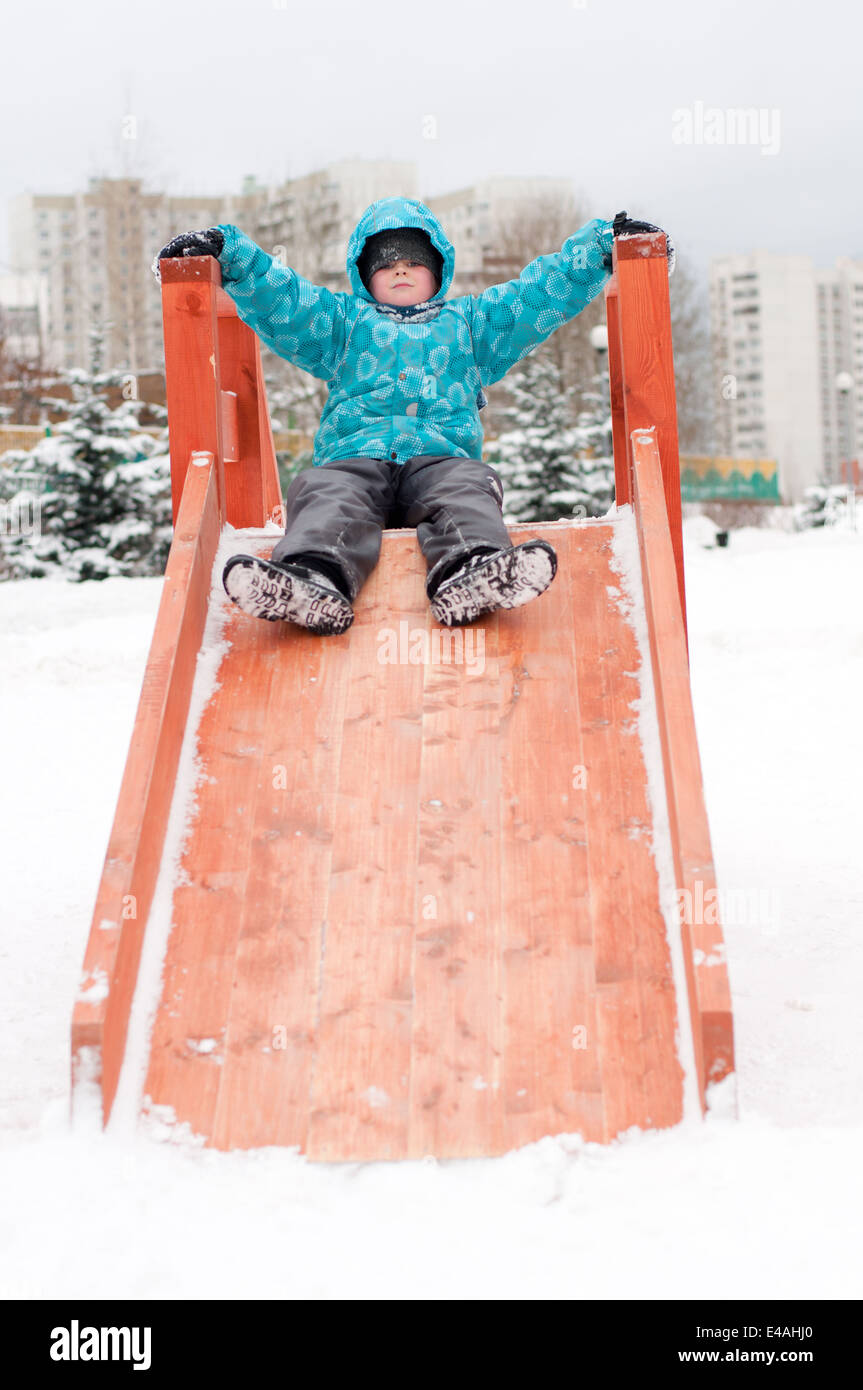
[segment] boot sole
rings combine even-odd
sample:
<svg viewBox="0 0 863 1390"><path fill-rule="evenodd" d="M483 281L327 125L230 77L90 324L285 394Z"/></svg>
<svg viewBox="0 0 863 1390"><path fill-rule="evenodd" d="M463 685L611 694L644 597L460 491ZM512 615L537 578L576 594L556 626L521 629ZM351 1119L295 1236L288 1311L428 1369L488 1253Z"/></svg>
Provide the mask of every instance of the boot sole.
<svg viewBox="0 0 863 1390"><path fill-rule="evenodd" d="M348 600L336 591L311 579L301 567L279 567L253 556L236 556L229 560L223 572L223 585L231 600L248 615L268 621L287 621L322 635L337 635L347 630L353 622L354 612Z"/></svg>
<svg viewBox="0 0 863 1390"><path fill-rule="evenodd" d="M437 620L447 626L459 626L473 621L478 617L501 608L512 609L521 606L542 594L550 585L556 573L557 561L553 549L545 541L537 540L519 545L492 556L484 563L476 566L465 579L445 580L431 601L432 612Z"/></svg>

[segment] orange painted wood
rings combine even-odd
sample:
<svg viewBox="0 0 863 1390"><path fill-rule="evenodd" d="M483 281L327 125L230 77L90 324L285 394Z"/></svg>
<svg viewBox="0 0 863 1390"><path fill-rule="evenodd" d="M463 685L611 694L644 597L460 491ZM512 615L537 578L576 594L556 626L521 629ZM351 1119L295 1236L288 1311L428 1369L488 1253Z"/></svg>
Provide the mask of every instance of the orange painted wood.
<svg viewBox="0 0 863 1390"><path fill-rule="evenodd" d="M248 897L252 838L269 689L277 663L276 635L267 623L246 623L237 609L229 612L224 636L232 646L217 675L225 697L210 702L200 723L199 742L203 776L196 793L197 806L181 866L181 883L174 895L172 929L163 972L163 1003L154 1025L145 1091L147 1108L169 1104L196 1135L213 1133L242 916ZM238 639L244 656L233 680L229 664Z"/></svg>
<svg viewBox="0 0 863 1390"><path fill-rule="evenodd" d="M615 240L613 252L614 278L617 287L619 356L622 381L626 441L631 441L633 429L656 427L667 514L675 562L680 604L686 632L686 608L681 515L681 499L676 402L665 234L652 233ZM631 442L626 445L631 475Z"/></svg>
<svg viewBox="0 0 863 1390"><path fill-rule="evenodd" d="M306 1152L311 1159L396 1158L408 1156L409 1085L411 1080L412 966L417 891L417 793L421 758L423 666L408 661L384 662L388 635L395 642L402 623L407 657L411 632L426 628L428 606L417 580L415 556L401 544L386 569L377 568L365 589L349 638L347 701L344 713L332 830L333 837L316 1044Z"/></svg>
<svg viewBox="0 0 863 1390"><path fill-rule="evenodd" d="M202 454L191 461L166 576L83 965L82 992L74 1009L72 1024L73 1093L84 1049L95 1049L105 1120L110 1113L120 1069L143 937L159 867L197 655L207 611L211 569L219 532L214 459ZM103 996L87 1003L86 994Z"/></svg>
<svg viewBox="0 0 863 1390"><path fill-rule="evenodd" d="M664 493L656 432L643 430L633 433L634 489L646 609L659 720L677 890L691 894L689 901L716 905L716 884L689 680L688 663ZM717 911L716 920L681 924L702 1105L707 1083L719 1081L734 1069L733 1031L730 994L722 930Z"/></svg>
<svg viewBox="0 0 863 1390"><path fill-rule="evenodd" d="M513 539L542 533L558 551L559 569L551 590L516 623L504 615L497 622L500 683L501 840L499 853L502 888L502 979L504 1010L504 1136L506 1149L531 1141L543 1132L577 1131L593 1141L604 1138L602 1081L598 1043L593 929L590 910L588 851L588 794L584 776L584 749L576 665L576 632L581 626L583 544L592 537L589 529L547 526L513 531ZM545 634L558 633L557 641L545 642Z"/></svg>
<svg viewBox="0 0 863 1390"><path fill-rule="evenodd" d="M221 401L222 425L224 456L225 463L238 461L239 455L238 426L237 396L235 392L222 389L220 393Z"/></svg>
<svg viewBox="0 0 863 1390"><path fill-rule="evenodd" d="M249 326L239 318L232 300L222 288L219 263L212 256L164 259L160 262L171 460L182 460L195 450L209 449L217 456L220 504L223 518L236 527L259 527L280 513L281 493L263 378L259 341ZM172 489L175 519L184 478L179 463L172 465Z"/></svg>
<svg viewBox="0 0 863 1390"><path fill-rule="evenodd" d="M223 391L232 391L235 396L234 415L236 430L233 457L225 451L226 520L235 527L260 527L277 512L282 501L262 373L259 341L248 325L235 315L218 318L220 378Z"/></svg>
<svg viewBox="0 0 863 1390"><path fill-rule="evenodd" d="M328 1161L501 1153L551 1133L578 1132L601 1143L632 1125L661 1126L681 1118L681 1073L674 1043L675 1001L652 854L643 760L631 704L638 691L636 643L611 564L611 522L513 528L513 540L547 534L561 557L558 580L538 602L458 631L443 634L453 660L379 662L386 629L402 637L401 656L437 631L424 596L424 566L412 532L385 532L381 562L357 602L353 629L335 640L256 622L227 607L229 646L198 737L203 771L174 909L146 1084L147 1106L164 1106L216 1148L295 1145L310 1158ZM239 545L266 553L270 542L241 538Z"/></svg>
<svg viewBox="0 0 863 1390"><path fill-rule="evenodd" d="M188 460L195 451L209 451L216 458L216 477L220 514L224 516L224 478L221 398L219 372L219 350L215 292L220 282L220 266L212 256L167 258L160 261L166 377L166 393L172 475L173 518L176 526Z"/></svg>
<svg viewBox="0 0 863 1390"><path fill-rule="evenodd" d="M230 296L221 286L221 272L219 266L219 287L216 293L216 305L217 315L219 319L226 318L234 318L238 317L237 307L234 301Z"/></svg>
<svg viewBox="0 0 863 1390"><path fill-rule="evenodd" d="M497 622L492 618L453 633L453 654L463 659L427 665L422 700L422 756L416 796L419 834L418 858L414 874L417 890L413 967L414 1016L410 1106L410 1156L429 1154L468 1156L484 1143L491 1154L504 1151L502 969L503 928L500 868L501 772L495 744L503 713L497 659Z"/></svg>
<svg viewBox="0 0 863 1390"><path fill-rule="evenodd" d="M615 480L615 502L619 507L631 502L631 452L626 431L623 385L623 369L621 353L619 317L619 301L616 277L612 276L605 290L605 299L607 322L609 377Z"/></svg>
<svg viewBox="0 0 863 1390"><path fill-rule="evenodd" d="M258 419L257 428L258 455L263 478L263 513L265 521L270 520L284 527L285 522L281 484L278 471L272 428L266 395L261 357L260 342L256 335L252 334L255 356L255 363L253 377Z"/></svg>
<svg viewBox="0 0 863 1390"><path fill-rule="evenodd" d="M306 1147L308 1121L334 834L334 814L350 666L344 637L328 642L296 630L291 634L267 627L274 660L263 738L248 867L224 1046L220 1050L221 1074L212 1142L221 1147L269 1144ZM250 546L254 553L268 554L271 544ZM243 652L234 650L229 656L244 661ZM223 673L232 682L231 665Z"/></svg>
<svg viewBox="0 0 863 1390"><path fill-rule="evenodd" d="M682 1073L673 1042L677 1018L665 921L660 909L658 877L649 842L653 823L635 705L641 689L641 662L631 622L621 609L620 578L613 567L612 528L604 525L590 536L591 549L573 569L577 683L587 792L587 841L600 1065L603 1074L604 1136L608 1140L634 1123L646 1128L674 1124L682 1115Z"/></svg>

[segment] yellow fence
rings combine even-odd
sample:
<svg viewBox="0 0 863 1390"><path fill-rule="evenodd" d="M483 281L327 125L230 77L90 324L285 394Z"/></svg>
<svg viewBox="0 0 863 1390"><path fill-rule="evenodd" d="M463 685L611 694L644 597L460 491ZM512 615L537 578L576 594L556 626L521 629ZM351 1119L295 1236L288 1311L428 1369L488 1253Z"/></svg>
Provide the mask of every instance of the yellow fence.
<svg viewBox="0 0 863 1390"><path fill-rule="evenodd" d="M45 426L0 425L0 454L10 450L31 450L45 434Z"/></svg>

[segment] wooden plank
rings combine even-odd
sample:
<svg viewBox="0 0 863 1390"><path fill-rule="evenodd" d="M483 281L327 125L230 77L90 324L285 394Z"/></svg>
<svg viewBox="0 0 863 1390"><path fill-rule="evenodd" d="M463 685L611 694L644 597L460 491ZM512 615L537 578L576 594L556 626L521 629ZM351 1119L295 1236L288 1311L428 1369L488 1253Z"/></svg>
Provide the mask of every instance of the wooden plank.
<svg viewBox="0 0 863 1390"><path fill-rule="evenodd" d="M216 481L220 515L225 516L225 500L219 362L219 340L215 295L221 274L218 262L211 256L166 258L159 262L161 275L167 406L172 474L173 519L176 526L188 460L194 451L210 451L216 459Z"/></svg>
<svg viewBox="0 0 863 1390"><path fill-rule="evenodd" d="M535 603L499 620L501 811L500 873L502 878L503 954L503 993L505 1009L505 1147L532 1142L546 1134L577 1131L592 1142L604 1139L587 854L587 797L575 661L575 634L581 620L575 597L578 570L583 566L585 529L512 528L515 544L541 532L558 552L558 572L550 589Z"/></svg>
<svg viewBox="0 0 863 1390"><path fill-rule="evenodd" d="M623 384L623 369L620 333L619 302L617 280L614 274L605 289L605 299L607 322L609 381L615 480L615 502L618 507L631 502L631 452L626 427Z"/></svg>
<svg viewBox="0 0 863 1390"><path fill-rule="evenodd" d="M189 1125L192 1132L211 1139L225 1053L225 1037L234 977L236 948L243 906L247 898L251 842L269 688L277 663L278 633L271 624L256 622L232 607L227 616L225 637L230 645L218 669L217 683L231 695L222 699L218 690L203 712L198 733L199 760L202 776L195 793L186 846L181 860L179 886L174 891L171 929L165 954L161 1003L154 1023L145 1089L144 1111L163 1104L171 1107L178 1123Z"/></svg>
<svg viewBox="0 0 863 1390"><path fill-rule="evenodd" d="M598 602L596 634L605 673L604 692L607 703L605 737L603 815L620 857L622 882L627 886L614 892L613 918L606 921L603 939L597 942L597 980L607 982L606 1001L616 1028L623 1028L631 1050L627 1070L638 1068L644 1104L643 1127L660 1128L678 1123L682 1117L684 1075L675 1040L678 1022L668 929L662 910L658 872L650 841L654 830L642 740L642 715L636 711L650 673L643 668L635 631L627 613L629 598L620 587L620 576L611 567L613 542L610 533L600 545L596 560L608 566L604 574L598 562L595 576L606 597ZM622 958L626 959L626 978L617 977ZM607 870L602 854L596 867L599 875Z"/></svg>
<svg viewBox="0 0 863 1390"><path fill-rule="evenodd" d="M283 501L275 450L271 420L267 403L259 339L252 333L255 354L254 377L258 419L257 424L258 453L263 480L264 519L284 526Z"/></svg>
<svg viewBox="0 0 863 1390"><path fill-rule="evenodd" d="M281 499L261 365L259 340L248 325L237 316L218 319L220 354L220 378L223 390L233 392L236 397L235 415L237 426L234 456L225 455L226 520L237 528L264 526Z"/></svg>
<svg viewBox="0 0 863 1390"><path fill-rule="evenodd" d="M646 612L653 666L677 889L690 895L690 902L707 901L715 906L716 884L692 702L682 617L677 590L674 559L665 507L656 431L644 430L633 432L634 487ZM730 993L719 912L714 920L684 925L682 934L701 1100L704 1108L706 1083L722 1079L735 1068Z"/></svg>
<svg viewBox="0 0 863 1390"><path fill-rule="evenodd" d="M613 254L615 278L618 286L619 336L624 398L626 440L631 441L633 430L655 427L660 454L664 492L685 633L686 629L686 607L681 514L681 498L675 385L665 233L653 233L615 240ZM631 460L631 442L626 447Z"/></svg>
<svg viewBox="0 0 863 1390"><path fill-rule="evenodd" d="M500 801L499 733L502 714L497 655L498 618L494 615L452 632L461 645L452 649L458 660L427 665L422 700L422 759L417 796L419 838L416 877L418 898L413 969L414 994L413 1053L410 1101L410 1157L431 1153L445 1158L503 1152L506 1146L502 1110L503 1019L501 1006Z"/></svg>
<svg viewBox="0 0 863 1390"><path fill-rule="evenodd" d="M234 391L220 390L222 422L222 431L225 463L238 461L239 453L237 395Z"/></svg>
<svg viewBox="0 0 863 1390"><path fill-rule="evenodd" d="M213 1139L218 1148L275 1145L306 1147L332 857L339 768L349 677L348 634L328 639L287 626L279 632L259 769L248 875L243 903Z"/></svg>
<svg viewBox="0 0 863 1390"><path fill-rule="evenodd" d="M636 974L632 888L627 877L629 861L621 771L612 712L613 684L636 665L631 652L618 649L608 627L609 587L614 588L617 580L610 568L611 527L592 527L583 562L574 578L573 607L578 616L576 631L576 673L584 761L587 781L587 832L590 909L593 931L598 1041L602 1079L604 1138L609 1139L632 1124L644 1124L647 1112L640 1047L644 1024Z"/></svg>
<svg viewBox="0 0 863 1390"><path fill-rule="evenodd" d="M109 1117L119 1075L143 940L159 866L210 587L210 576L219 530L213 454L201 454L191 462L168 565L83 965L82 988L72 1018L73 1094L82 1050L97 1049L104 1119Z"/></svg>
<svg viewBox="0 0 863 1390"><path fill-rule="evenodd" d="M423 665L402 660L382 661L381 655L410 655L410 633L426 630L429 609L423 591L420 556L414 535L384 532L385 564L374 570L355 606L356 617L350 632L348 695L344 716L333 830L333 843L315 1060L310 1100L307 1155L316 1159L400 1158L408 1154L412 994L411 967L416 897L417 782L420 770ZM401 623L407 639L401 652L394 648Z"/></svg>

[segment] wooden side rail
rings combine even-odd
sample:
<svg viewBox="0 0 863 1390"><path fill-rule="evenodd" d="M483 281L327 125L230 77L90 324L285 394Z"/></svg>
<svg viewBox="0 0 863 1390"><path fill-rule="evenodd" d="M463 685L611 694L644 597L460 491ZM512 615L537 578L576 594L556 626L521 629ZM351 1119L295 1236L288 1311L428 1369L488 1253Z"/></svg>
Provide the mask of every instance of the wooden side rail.
<svg viewBox="0 0 863 1390"><path fill-rule="evenodd" d="M80 1079L94 1080L100 1085L104 1122L108 1119L117 1087L146 924L159 870L197 660L207 612L213 563L221 529L218 502L216 461L211 451L191 456L131 741L91 927L72 1024L72 1095Z"/></svg>
<svg viewBox="0 0 863 1390"><path fill-rule="evenodd" d="M216 476L221 518L235 527L259 527L280 516L281 494L263 378L259 338L238 315L235 304L221 287L221 270L215 257L164 258L160 263L174 518L178 515L187 459L193 450L208 450L216 458Z"/></svg>
<svg viewBox="0 0 863 1390"><path fill-rule="evenodd" d="M685 635L686 607L682 536L680 475L669 291L665 237L661 232L615 239L613 251L613 275L605 290L608 331L609 368L617 505L632 502L632 436L634 430L655 427Z"/></svg>
<svg viewBox="0 0 863 1390"><path fill-rule="evenodd" d="M717 1082L734 1069L733 1033L730 991L717 901L715 876L692 703L687 652L677 580L677 570L665 500L664 478L657 439L658 428L634 430L630 438L632 461L632 498L636 517L648 630L661 744L679 914L702 1110L706 1104L706 1085Z"/></svg>

